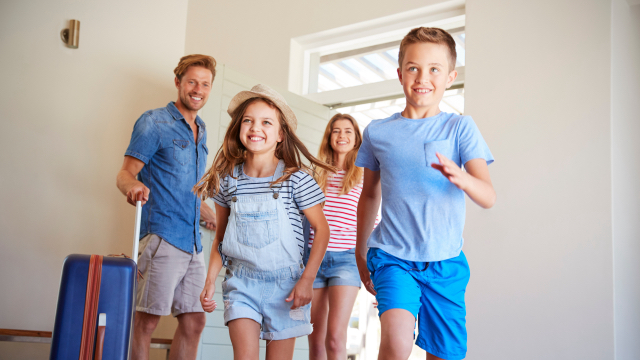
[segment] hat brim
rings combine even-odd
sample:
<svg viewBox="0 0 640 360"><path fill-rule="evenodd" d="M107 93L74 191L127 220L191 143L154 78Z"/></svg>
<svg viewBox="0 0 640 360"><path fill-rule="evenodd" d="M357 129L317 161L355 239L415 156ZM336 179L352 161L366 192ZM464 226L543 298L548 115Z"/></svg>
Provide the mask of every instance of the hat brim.
<svg viewBox="0 0 640 360"><path fill-rule="evenodd" d="M233 116L234 111L242 104L246 101L253 98L260 98L267 99L274 103L284 115L285 121L291 130L295 132L297 128L297 119L294 113L290 107L280 99L269 95L270 94L259 93L251 91L241 91L233 97L229 104L227 111L230 116Z"/></svg>

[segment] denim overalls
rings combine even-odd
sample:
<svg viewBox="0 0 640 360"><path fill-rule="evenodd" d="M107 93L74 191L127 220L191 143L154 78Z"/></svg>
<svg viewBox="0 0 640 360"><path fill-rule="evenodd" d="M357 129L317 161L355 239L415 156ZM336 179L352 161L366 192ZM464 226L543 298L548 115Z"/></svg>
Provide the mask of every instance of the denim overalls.
<svg viewBox="0 0 640 360"><path fill-rule="evenodd" d="M246 195L237 195L237 180L243 165L239 165L234 168L233 178L230 176L228 193L231 197L231 209L221 249L227 271L222 287L223 292L225 324L239 318L250 318L262 325L260 338L270 340L279 340L311 334L310 313L310 304L291 310L292 302L284 302L299 279L304 268L294 232L287 213L284 202L280 194L282 183L272 186L272 194ZM283 175L284 162L280 160L273 176L274 181Z"/></svg>

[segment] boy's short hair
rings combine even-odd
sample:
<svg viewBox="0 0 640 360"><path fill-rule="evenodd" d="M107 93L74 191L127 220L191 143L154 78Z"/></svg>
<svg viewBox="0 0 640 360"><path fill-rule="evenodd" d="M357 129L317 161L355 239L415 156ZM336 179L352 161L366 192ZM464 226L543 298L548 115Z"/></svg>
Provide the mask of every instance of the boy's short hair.
<svg viewBox="0 0 640 360"><path fill-rule="evenodd" d="M413 29L405 36L401 42L399 50L398 61L399 67L401 68L407 46L416 43L431 43L445 45L449 51L449 72L455 69L457 55L455 42L452 36L446 31L439 28L420 27Z"/></svg>
<svg viewBox="0 0 640 360"><path fill-rule="evenodd" d="M175 76L180 80L189 67L194 66L198 66L203 67L211 71L212 75L212 82L215 78L216 72L215 68L216 66L216 60L212 57L207 55L195 54L183 56L174 71Z"/></svg>

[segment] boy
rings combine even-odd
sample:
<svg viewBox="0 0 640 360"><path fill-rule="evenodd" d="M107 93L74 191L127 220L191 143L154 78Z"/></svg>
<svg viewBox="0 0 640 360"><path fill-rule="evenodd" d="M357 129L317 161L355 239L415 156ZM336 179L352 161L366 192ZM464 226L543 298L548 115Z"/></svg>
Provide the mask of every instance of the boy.
<svg viewBox="0 0 640 360"><path fill-rule="evenodd" d="M463 243L462 235L465 217L465 193L482 208L492 208L496 198L487 167L494 159L471 117L439 112L439 104L445 91L455 80L456 51L454 39L445 30L421 27L411 30L400 44L398 76L406 98L406 107L403 112L381 120L375 120L365 129L356 164L365 168L363 190L358 206L358 217L356 259L361 278L367 290L376 296L381 322L381 339L379 359L407 359L412 351L415 323L418 318L419 333L415 343L427 352L427 359L463 359L466 355L465 301L464 296L469 277L468 263L461 250ZM382 222L371 234L382 196Z"/></svg>

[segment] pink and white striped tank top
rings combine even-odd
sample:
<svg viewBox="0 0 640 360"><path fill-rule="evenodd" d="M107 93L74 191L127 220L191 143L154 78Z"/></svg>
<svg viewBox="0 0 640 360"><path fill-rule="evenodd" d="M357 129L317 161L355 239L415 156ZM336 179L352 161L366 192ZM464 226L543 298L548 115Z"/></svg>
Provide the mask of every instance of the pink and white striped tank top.
<svg viewBox="0 0 640 360"><path fill-rule="evenodd" d="M342 188L342 183L346 170L341 170L331 176L327 179L327 188L325 193L326 201L323 210L329 225L331 233L327 251L345 251L354 248L356 244L357 214L357 207L360 196L362 192L362 182L357 185L348 193L343 195L339 195ZM314 232L311 228L310 235L309 247L312 247L314 236ZM375 226L379 223L380 218L378 214L376 219Z"/></svg>

